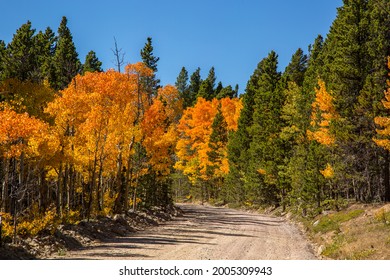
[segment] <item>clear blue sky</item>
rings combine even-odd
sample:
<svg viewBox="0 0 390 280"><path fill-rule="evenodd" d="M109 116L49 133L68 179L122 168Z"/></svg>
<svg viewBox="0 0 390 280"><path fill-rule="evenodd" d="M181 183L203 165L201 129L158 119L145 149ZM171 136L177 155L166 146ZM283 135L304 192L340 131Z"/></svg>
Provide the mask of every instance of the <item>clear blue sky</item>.
<svg viewBox="0 0 390 280"><path fill-rule="evenodd" d="M330 26L336 15L336 8L342 5L342 0L201 0L196 1L176 0L150 0L146 1L134 0L111 1L69 0L65 1L45 0L20 0L16 1L0 0L1 15L0 20L0 38L8 44L17 28L30 19L34 29L43 30L49 25L55 32L64 14L68 19L68 25L72 33L80 59L83 63L88 50L94 50L106 69L114 67L112 50L115 36L119 46L126 52L125 61L131 63L140 61L140 51L149 35L153 38L154 54L160 57L157 76L161 79L162 84L173 84L182 66L186 67L190 75L197 67L201 68L202 77L205 78L211 66L215 67L217 79L225 85L240 85L240 93L244 91L247 82L259 61L267 55L269 51L274 50L279 54L279 69L283 71L295 50L300 47L305 51L318 34L326 36Z"/></svg>

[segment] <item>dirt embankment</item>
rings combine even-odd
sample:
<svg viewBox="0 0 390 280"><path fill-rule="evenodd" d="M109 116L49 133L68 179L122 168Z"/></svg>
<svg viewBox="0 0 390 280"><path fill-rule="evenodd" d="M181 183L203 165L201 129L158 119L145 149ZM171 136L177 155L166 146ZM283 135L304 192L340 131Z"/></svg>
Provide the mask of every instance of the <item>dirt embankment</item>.
<svg viewBox="0 0 390 280"><path fill-rule="evenodd" d="M311 220L304 221L308 234L318 246L317 253L322 257L332 259L365 259L374 260L378 259L386 260L390 260L390 204L353 204L345 209L338 211L327 211Z"/></svg>
<svg viewBox="0 0 390 280"><path fill-rule="evenodd" d="M87 248L66 251L59 255L54 254L50 258L71 259L167 259L192 260L215 259L240 259L244 260L265 259L315 259L312 248L298 229L281 218L274 217L230 209L188 204L179 205L184 214L157 227L150 227L145 230L92 243Z"/></svg>
<svg viewBox="0 0 390 280"><path fill-rule="evenodd" d="M34 238L24 237L18 237L16 245L12 244L4 244L0 249L0 259L44 259L57 258L65 255L69 252L86 249L109 240L132 234L138 231L142 231L150 227L156 226L169 220L176 216L181 215L181 210L176 207L171 207L164 209L156 208L147 211L135 213L129 213L126 215L116 215L112 217L101 217L97 219L88 221L82 221L77 224L60 225L52 235L49 231L43 232Z"/></svg>

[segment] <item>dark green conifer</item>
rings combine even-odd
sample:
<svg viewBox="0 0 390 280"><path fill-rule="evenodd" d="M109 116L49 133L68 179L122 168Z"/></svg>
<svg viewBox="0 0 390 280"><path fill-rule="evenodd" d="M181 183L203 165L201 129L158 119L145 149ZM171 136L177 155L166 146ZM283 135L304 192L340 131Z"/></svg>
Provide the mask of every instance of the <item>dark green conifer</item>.
<svg viewBox="0 0 390 280"><path fill-rule="evenodd" d="M35 29L32 29L31 21L27 21L27 23L23 24L16 32L13 37L12 41L8 44L6 49L3 55L3 68L2 79L12 78L16 78L21 81L32 80L35 78L35 69L37 68L36 61L36 56L35 42L34 37Z"/></svg>
<svg viewBox="0 0 390 280"><path fill-rule="evenodd" d="M100 61L99 60L95 52L91 50L86 56L85 61L82 67L81 73L84 74L87 72L102 72L103 70L101 66L102 66L102 62Z"/></svg>
<svg viewBox="0 0 390 280"><path fill-rule="evenodd" d="M53 70L51 80L50 82L52 87L57 90L64 89L79 72L81 68L81 64L78 58L78 54L76 48L74 44L72 35L67 25L67 17L63 16L60 25L58 29L58 38L53 59Z"/></svg>
<svg viewBox="0 0 390 280"><path fill-rule="evenodd" d="M148 98L150 104L151 104L154 97L157 96L157 92L159 87L160 87L160 80L156 78L156 73L158 70L157 64L160 58L155 56L154 57L153 51L154 49L152 43L152 38L148 37L143 49L141 49L140 53L143 63L148 67L153 70L154 73L153 76L144 78L143 83L145 87L149 97Z"/></svg>
<svg viewBox="0 0 390 280"><path fill-rule="evenodd" d="M193 102L190 106L193 106L196 102L196 100L202 81L200 73L200 68L198 67L191 76L190 79L189 92L189 96L194 97Z"/></svg>

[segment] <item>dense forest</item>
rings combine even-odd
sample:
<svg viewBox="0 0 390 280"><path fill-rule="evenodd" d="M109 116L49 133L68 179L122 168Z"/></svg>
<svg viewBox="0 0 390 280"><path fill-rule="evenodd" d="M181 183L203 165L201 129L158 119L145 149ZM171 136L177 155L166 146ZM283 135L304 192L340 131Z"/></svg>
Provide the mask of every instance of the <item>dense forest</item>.
<svg viewBox="0 0 390 280"><path fill-rule="evenodd" d="M159 58L153 54L152 38L148 38L140 54L142 62L126 65L116 43L113 52L117 68L104 71L95 51L90 51L81 64L65 16L62 20L56 33L50 28L37 32L29 21L18 29L9 43L0 40L0 213L5 219L5 232L18 223L19 234L36 231L54 221L70 222L150 207L172 205L174 198L196 199L215 203L254 206L290 207L304 215L314 215L325 209L339 209L349 201L365 202L390 201L390 84L389 80L390 57L390 2L386 0L344 0L326 37L318 36L306 52L298 48L283 72L278 71L278 54L272 51L258 63L242 94L238 94L238 86L225 86L217 80L214 66L210 69L207 77L202 79L199 67L191 76L183 66L174 85L161 86L157 75Z"/></svg>

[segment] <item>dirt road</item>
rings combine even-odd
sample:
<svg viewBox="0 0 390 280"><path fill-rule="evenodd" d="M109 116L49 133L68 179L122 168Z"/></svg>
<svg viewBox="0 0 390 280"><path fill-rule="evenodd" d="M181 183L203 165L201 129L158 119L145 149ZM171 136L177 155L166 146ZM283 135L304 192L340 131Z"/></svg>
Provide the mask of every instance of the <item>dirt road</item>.
<svg viewBox="0 0 390 280"><path fill-rule="evenodd" d="M104 242L100 242L82 250L72 251L59 258L74 259L127 259L192 260L217 259L244 260L267 259L315 259L309 245L298 229L281 219L268 216L249 213L230 209L205 206L183 204L179 206L183 209L184 215L157 227L152 228L124 237L118 237Z"/></svg>

